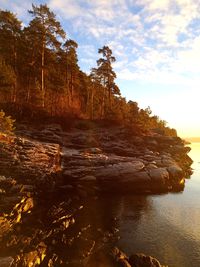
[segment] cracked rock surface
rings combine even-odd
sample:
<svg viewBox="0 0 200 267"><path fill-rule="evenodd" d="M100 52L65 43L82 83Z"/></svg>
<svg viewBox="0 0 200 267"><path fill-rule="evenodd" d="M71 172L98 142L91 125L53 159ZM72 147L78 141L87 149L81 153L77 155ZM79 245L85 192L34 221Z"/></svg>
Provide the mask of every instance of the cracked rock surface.
<svg viewBox="0 0 200 267"><path fill-rule="evenodd" d="M179 137L168 137L159 135L135 136L126 129L119 127L113 127L107 128L98 126L88 130L81 130L74 128L64 131L60 125L52 124L34 128L30 126L18 126L15 137L11 139L9 143L4 142L0 143L0 266L24 267L29 266L72 266L80 267L85 266L90 267L94 266L91 260L93 256L105 259L103 266L120 266L157 267L162 266L157 260L145 255L135 255L128 257L119 250L110 248L111 241L118 238L118 230L115 226L115 219L103 226L98 224L106 217L96 218L97 214L88 208L88 203L95 202L102 193L130 193L134 194L155 193L184 190L184 180L190 173L191 160L187 155L189 148L185 147L184 143Z"/></svg>

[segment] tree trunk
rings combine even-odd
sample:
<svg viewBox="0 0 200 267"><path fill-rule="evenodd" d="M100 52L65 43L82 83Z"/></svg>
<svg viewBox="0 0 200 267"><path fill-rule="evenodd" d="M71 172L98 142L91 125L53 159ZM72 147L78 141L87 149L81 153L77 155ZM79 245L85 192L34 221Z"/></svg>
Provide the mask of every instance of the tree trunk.
<svg viewBox="0 0 200 267"><path fill-rule="evenodd" d="M94 113L93 109L94 99L94 85L92 86L91 97L91 118L93 121L93 114L94 116L93 112Z"/></svg>
<svg viewBox="0 0 200 267"><path fill-rule="evenodd" d="M42 51L41 66L41 83L42 99L42 105L43 109L45 105L45 96L44 81L44 60L45 54L44 56L45 52L45 41L43 36L42 47Z"/></svg>
<svg viewBox="0 0 200 267"><path fill-rule="evenodd" d="M70 87L71 95L71 102L73 108L73 97L74 93L73 90L74 92L73 83L73 74L71 70L71 78L70 85L71 89Z"/></svg>
<svg viewBox="0 0 200 267"><path fill-rule="evenodd" d="M67 65L66 74L66 86L67 100L68 110L70 106L70 99L69 84L68 71L68 67Z"/></svg>
<svg viewBox="0 0 200 267"><path fill-rule="evenodd" d="M103 119L105 114L105 88L103 85L103 95L102 99L101 112L101 119Z"/></svg>
<svg viewBox="0 0 200 267"><path fill-rule="evenodd" d="M14 70L16 78L15 81L13 91L13 95L12 99L13 103L16 103L17 95L17 76L18 78L17 73L17 58L16 45L14 40L14 50L13 48L14 52L13 50L14 58Z"/></svg>
<svg viewBox="0 0 200 267"><path fill-rule="evenodd" d="M110 77L108 73L108 98L109 108L111 108L111 90L110 81Z"/></svg>

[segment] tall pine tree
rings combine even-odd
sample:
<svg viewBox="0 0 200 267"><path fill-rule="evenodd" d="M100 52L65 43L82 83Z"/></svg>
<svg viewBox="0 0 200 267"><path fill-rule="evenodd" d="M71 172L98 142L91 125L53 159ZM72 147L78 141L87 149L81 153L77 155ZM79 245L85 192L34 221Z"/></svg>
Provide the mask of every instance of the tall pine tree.
<svg viewBox="0 0 200 267"><path fill-rule="evenodd" d="M38 6L32 5L32 10L29 10L29 13L35 18L30 22L29 27L31 28L32 32L37 40L40 48L39 53L40 53L41 71L41 81L42 103L42 107L46 106L45 105L45 55L47 47L50 47L55 49L55 50L59 49L61 44L60 43L57 38L58 37L65 38L65 33L61 26L59 21L56 20L56 17L54 13L49 10L48 6L45 4Z"/></svg>

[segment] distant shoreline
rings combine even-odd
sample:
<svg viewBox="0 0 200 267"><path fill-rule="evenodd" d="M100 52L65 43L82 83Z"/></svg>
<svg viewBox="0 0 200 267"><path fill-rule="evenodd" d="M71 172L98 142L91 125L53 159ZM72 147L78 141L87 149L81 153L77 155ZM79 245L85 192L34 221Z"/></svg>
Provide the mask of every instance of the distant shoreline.
<svg viewBox="0 0 200 267"><path fill-rule="evenodd" d="M182 138L185 140L191 142L200 142L200 137L190 137L186 138Z"/></svg>

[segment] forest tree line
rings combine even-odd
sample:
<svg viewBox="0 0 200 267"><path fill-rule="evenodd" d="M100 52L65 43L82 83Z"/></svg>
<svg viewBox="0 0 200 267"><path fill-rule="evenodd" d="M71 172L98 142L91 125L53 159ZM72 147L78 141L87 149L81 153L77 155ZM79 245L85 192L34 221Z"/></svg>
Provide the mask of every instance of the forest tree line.
<svg viewBox="0 0 200 267"><path fill-rule="evenodd" d="M166 122L162 120L157 116L152 115L150 108L142 109L139 108L137 102L131 101L127 102L121 95L120 90L115 82L116 74L113 69L112 64L116 60L111 50L108 46L104 46L98 50L99 54L99 58L95 67L91 69L90 75L80 70L78 63L77 51L78 45L74 40L67 39L65 33L55 15L46 4L37 6L32 4L32 9L28 11L32 18L27 26L22 27L22 23L12 12L5 10L0 10L0 105L6 110L14 110L23 116L24 112L29 111L31 117L40 112L48 114L51 117L65 117L73 115L82 118L94 120L104 119L111 120L128 125L138 131L147 131L154 128L161 129L166 135L176 135L176 131L166 126Z"/></svg>

